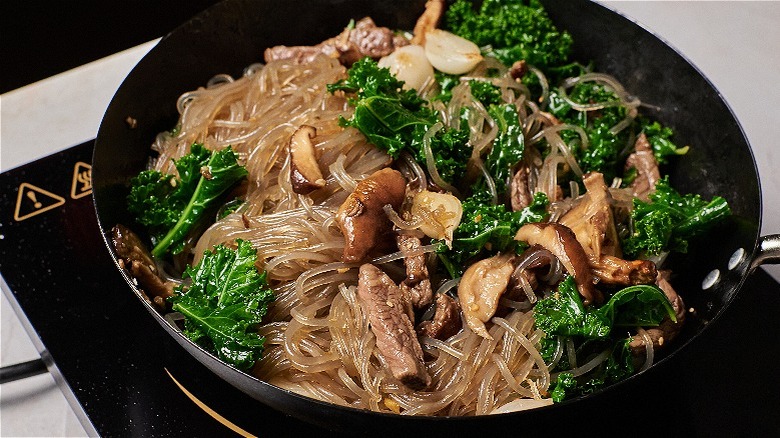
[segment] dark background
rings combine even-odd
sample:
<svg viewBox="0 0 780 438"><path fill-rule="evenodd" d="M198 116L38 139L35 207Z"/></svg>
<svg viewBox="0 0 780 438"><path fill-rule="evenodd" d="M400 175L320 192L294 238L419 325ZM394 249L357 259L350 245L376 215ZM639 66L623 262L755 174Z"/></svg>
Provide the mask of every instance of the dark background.
<svg viewBox="0 0 780 438"><path fill-rule="evenodd" d="M218 0L137 0L114 1L108 0L46 1L6 0L0 2L0 41L2 66L0 70L0 93L4 93L165 35L192 16L218 2Z"/></svg>

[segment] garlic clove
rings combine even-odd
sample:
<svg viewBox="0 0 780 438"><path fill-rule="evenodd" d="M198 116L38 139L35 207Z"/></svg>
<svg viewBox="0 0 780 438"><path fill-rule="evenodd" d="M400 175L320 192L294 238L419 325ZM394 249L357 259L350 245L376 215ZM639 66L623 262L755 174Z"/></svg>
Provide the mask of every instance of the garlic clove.
<svg viewBox="0 0 780 438"><path fill-rule="evenodd" d="M404 81L404 89L413 89L420 90L427 82L431 81L434 75L434 70L426 55L425 51L422 46L416 45L409 45L398 48L391 54L380 59L378 63L379 67L388 68L395 77L399 80Z"/></svg>
<svg viewBox="0 0 780 438"><path fill-rule="evenodd" d="M483 59L479 47L471 41L446 31L438 29L434 29L426 33L425 41L425 54L432 65L438 70L448 74L463 74L473 69Z"/></svg>
<svg viewBox="0 0 780 438"><path fill-rule="evenodd" d="M412 216L416 218L422 218L423 220L419 228L426 236L436 239L443 239L448 246L451 246L454 231L458 227L463 213L462 206L458 198L450 194L421 191L415 195L411 209Z"/></svg>

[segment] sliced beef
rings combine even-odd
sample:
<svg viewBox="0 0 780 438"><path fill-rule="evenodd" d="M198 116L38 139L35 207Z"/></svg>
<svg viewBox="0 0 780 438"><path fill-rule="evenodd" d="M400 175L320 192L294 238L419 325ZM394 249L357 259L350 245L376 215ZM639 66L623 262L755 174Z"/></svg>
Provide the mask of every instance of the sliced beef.
<svg viewBox="0 0 780 438"><path fill-rule="evenodd" d="M445 294L437 294L435 301L435 311L432 320L422 322L418 327L418 332L422 335L437 339L444 340L458 333L462 327L462 323L460 315L460 307L456 300Z"/></svg>
<svg viewBox="0 0 780 438"><path fill-rule="evenodd" d="M521 60L514 62L509 71L511 77L517 80L521 79L525 76L528 71L528 66L525 60Z"/></svg>
<svg viewBox="0 0 780 438"><path fill-rule="evenodd" d="M375 336L378 349L393 376L411 389L420 390L430 385L431 379L423 361L423 353L414 329L411 305L398 287L383 271L370 264L363 264L359 269L358 294L362 307L367 313L371 329Z"/></svg>
<svg viewBox="0 0 780 438"><path fill-rule="evenodd" d="M376 26L371 18L365 17L356 23L353 28L344 30L340 35L329 39L315 46L277 46L266 49L264 56L266 62L277 60L292 60L298 63L308 63L320 54L339 59L342 64L349 66L360 59L366 56L376 59L386 56L393 52L397 46L404 45L408 43L405 39L396 37L390 29Z"/></svg>
<svg viewBox="0 0 780 438"><path fill-rule="evenodd" d="M406 269L407 276L400 285L403 292L409 297L410 301L414 308L419 309L429 306L433 300L433 292L430 283L425 254L413 254L420 248L421 244L420 239L415 236L403 234L398 234L397 239L398 249L405 255L404 262Z"/></svg>
<svg viewBox="0 0 780 438"><path fill-rule="evenodd" d="M532 190L529 186L529 177L530 171L528 165L522 160L512 179L511 183L510 200L511 206L513 211L519 211L530 205L533 200Z"/></svg>
<svg viewBox="0 0 780 438"><path fill-rule="evenodd" d="M173 295L173 290L176 285L172 282L163 280L159 274L157 267L150 253L139 237L127 227L117 223L112 229L112 242L122 264L138 282L140 286L144 291L158 306L165 307L166 299Z"/></svg>
<svg viewBox="0 0 780 438"><path fill-rule="evenodd" d="M629 155L624 166L627 171L632 168L636 169L637 174L630 186L634 196L647 203L649 194L655 190L655 185L660 178L660 174L657 161L653 153L652 148L644 133L640 133L635 143L635 151Z"/></svg>

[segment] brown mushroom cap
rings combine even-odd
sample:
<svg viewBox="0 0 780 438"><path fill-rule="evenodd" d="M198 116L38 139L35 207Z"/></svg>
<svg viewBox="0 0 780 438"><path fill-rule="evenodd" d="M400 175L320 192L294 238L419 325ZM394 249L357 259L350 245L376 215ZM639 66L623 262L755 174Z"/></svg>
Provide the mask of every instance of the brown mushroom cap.
<svg viewBox="0 0 780 438"><path fill-rule="evenodd" d="M392 229L392 223L383 209L384 205L389 204L396 210L400 209L405 195L406 181L399 171L388 168L383 168L358 183L355 189L340 207L336 215L336 219L345 238L345 246L342 258L343 262L358 262L363 260L380 242L381 237Z"/></svg>
<svg viewBox="0 0 780 438"><path fill-rule="evenodd" d="M594 287L592 274L590 270L588 258L582 246L578 241L574 233L566 226L556 223L531 223L522 226L515 235L515 240L524 241L531 245L538 245L548 250L557 257L574 279L580 294L584 299L584 304L603 301L603 295Z"/></svg>
<svg viewBox="0 0 780 438"><path fill-rule="evenodd" d="M290 139L289 148L289 153L291 158L290 169L290 176L293 192L300 194L307 194L317 189L324 187L326 183L324 179L317 160L317 155L312 140L316 135L316 130L313 126L303 125L293 133Z"/></svg>

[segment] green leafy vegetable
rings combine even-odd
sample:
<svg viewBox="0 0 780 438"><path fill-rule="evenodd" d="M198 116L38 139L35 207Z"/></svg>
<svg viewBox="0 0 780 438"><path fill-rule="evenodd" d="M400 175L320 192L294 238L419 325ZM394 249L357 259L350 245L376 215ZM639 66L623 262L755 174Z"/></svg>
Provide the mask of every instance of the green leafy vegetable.
<svg viewBox="0 0 780 438"><path fill-rule="evenodd" d="M634 207L631 214L634 231L623 243L624 253L633 256L643 254L654 255L666 251L686 252L689 240L705 231L731 214L728 204L722 197L716 196L709 202L694 194L681 195L671 187L667 176L657 182L655 191L649 195L650 202L644 202L635 198L633 202Z"/></svg>
<svg viewBox="0 0 780 438"><path fill-rule="evenodd" d="M230 147L212 153L199 144L193 144L190 153L174 163L180 178L154 171L144 171L131 181L131 190L128 200L128 210L136 215L138 222L148 227L155 245L151 253L156 257L160 257L169 251L176 254L183 250L188 233L204 218L206 212L218 205L221 197L231 187L248 174L245 168L237 164L237 157Z"/></svg>
<svg viewBox="0 0 780 438"><path fill-rule="evenodd" d="M609 337L613 326L657 326L666 316L676 322L675 312L665 295L658 287L649 285L638 285L627 287L613 294L607 302L599 308L585 308L580 297L573 277L569 276L559 284L557 293L538 301L534 309L535 325L549 335L580 336L586 339L596 339Z"/></svg>
<svg viewBox="0 0 780 438"><path fill-rule="evenodd" d="M256 252L248 241L236 240L237 249L233 250L222 245L216 246L213 252L206 251L200 263L194 267L188 267L183 278L193 278L190 288L180 287L175 295L169 299L173 304L173 310L180 312L185 316L185 336L213 351L222 360L240 369L249 369L260 357L264 347L264 338L257 333L256 325L260 323L274 297L273 292L268 286L265 273L259 274L255 266Z"/></svg>
<svg viewBox="0 0 780 438"><path fill-rule="evenodd" d="M524 145L524 135L515 104L504 104L502 105L490 105L488 112L497 124L499 129L497 136L493 143L490 151L485 159L486 168L494 180L499 198L507 191L508 182L512 175L512 168L523 159Z"/></svg>
<svg viewBox="0 0 780 438"><path fill-rule="evenodd" d="M549 111L562 122L579 126L583 128L587 135L589 144L587 149L577 147L573 151L583 172L597 171L603 173L606 181L611 181L618 173L618 165L621 151L625 148L627 142L628 130L624 130L616 135L609 130L623 120L626 116L626 110L621 106L610 106L597 111L580 111L573 109L569 103L565 100L558 90L552 90L550 94ZM572 87L568 95L571 101L581 104L586 104L617 101L617 97L613 92L604 86L591 82L580 82ZM578 135L572 131L561 132L561 137L568 143L578 139Z"/></svg>
<svg viewBox="0 0 780 438"><path fill-rule="evenodd" d="M523 225L527 223L544 221L547 217L546 207L548 203L547 197L542 193L535 194L531 205L520 211L510 211L503 205L491 205L482 192L470 197L463 202L463 217L460 224L453 234L452 250L442 243L437 247L437 252L453 278L459 277L467 267L470 260L481 254L493 254L497 252L513 250L517 244L514 237L518 229Z"/></svg>
<svg viewBox="0 0 780 438"><path fill-rule="evenodd" d="M538 301L534 308L534 315L536 326L542 330L549 336L558 335L571 336L575 335L595 339L609 336L611 329L611 321L601 314L590 309L585 309L573 278L569 276L560 283L557 292L549 297Z"/></svg>
<svg viewBox="0 0 780 438"><path fill-rule="evenodd" d="M550 393L550 397L556 404L568 398L573 394L577 386L577 382L571 372L561 372L558 376L553 388Z"/></svg>
<svg viewBox="0 0 780 438"><path fill-rule="evenodd" d="M493 55L505 64L510 65L516 61L523 60L539 68L558 66L566 63L571 51L573 41L569 33L559 31L555 26L538 0L485 0L479 9L475 9L471 1L465 0L458 0L448 8L446 15L446 27L456 34L473 42L481 47L491 46L487 53Z"/></svg>
<svg viewBox="0 0 780 438"><path fill-rule="evenodd" d="M476 80L470 80L469 85L470 91L473 97L481 102L486 108L492 105L497 105L503 103L503 101L500 88L495 86L491 82Z"/></svg>
<svg viewBox="0 0 780 438"><path fill-rule="evenodd" d="M403 83L392 76L389 69L379 67L376 62L369 58L364 58L352 66L348 72L348 78L328 86L330 92L341 90L356 95L349 101L355 108L352 119L341 119L341 126L352 126L360 130L372 143L396 159L402 150L409 150L416 160L424 165L426 161L423 142L425 134L439 121L436 112L428 108L424 99L419 98L414 90L402 90ZM443 127L430 138L430 146L436 167L441 177L451 183L456 183L464 175L471 148L468 144L468 128L455 130Z"/></svg>
<svg viewBox="0 0 780 438"><path fill-rule="evenodd" d="M177 160L174 164L180 177L176 179L174 175L169 175L153 170L143 171L131 180L131 190L128 199L128 211L135 215L137 222L145 226L151 235L155 245L177 223L183 211L196 189L201 168L206 165L211 153L201 144L192 144L190 153Z"/></svg>
<svg viewBox="0 0 780 438"><path fill-rule="evenodd" d="M654 156L659 164L664 164L668 162L667 157L672 156L685 155L689 149L688 145L679 149L671 140L674 131L671 128L665 127L656 121L651 123L650 120L642 119L640 123L642 124L642 132L644 132L653 150Z"/></svg>

